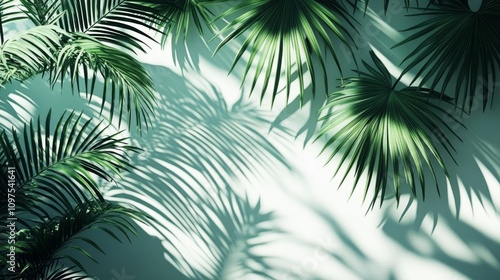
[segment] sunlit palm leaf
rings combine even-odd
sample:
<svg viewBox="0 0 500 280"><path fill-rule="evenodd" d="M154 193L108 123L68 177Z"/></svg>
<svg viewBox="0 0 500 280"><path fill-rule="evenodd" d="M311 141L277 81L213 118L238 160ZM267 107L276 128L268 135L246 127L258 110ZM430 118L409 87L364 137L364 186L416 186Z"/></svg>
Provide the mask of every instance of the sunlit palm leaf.
<svg viewBox="0 0 500 280"><path fill-rule="evenodd" d="M336 50L330 38L330 33L334 34L341 42L350 48L348 42L350 35L340 21L341 18L348 22L352 21L344 5L337 1L315 0L245 0L238 5L223 13L221 17L228 17L238 15L235 19L231 21L221 30L221 34L229 33L216 49L216 52L230 41L240 36L245 36L245 40L234 60L231 71L246 52L251 53L244 74L244 79L253 71L251 91L253 91L258 82L262 83L261 99L263 98L267 90L271 90L273 103L280 89L281 74L284 69L287 101L290 94L290 86L292 82L292 74L298 74L300 95L304 95L305 81L305 76L308 71L312 81L312 89L314 94L316 81L316 70L313 64L314 57L319 62L322 72L326 77L325 57L322 49L323 45L331 53L341 73ZM325 77L325 88L327 88L327 82Z"/></svg>
<svg viewBox="0 0 500 280"><path fill-rule="evenodd" d="M91 120L86 121L82 120L82 115L76 116L73 112L68 116L61 116L53 131L51 124L51 118L49 112L43 128L39 118L35 124L26 125L21 133L12 128L10 135L5 130L0 133L0 146L2 172L9 166L16 170L16 203L18 210L31 210L32 214L46 215L47 208L60 213L71 207L74 202L86 202L90 196L103 202L103 198L93 177L97 176L109 181L122 170L129 168L127 152L134 152L138 149L127 145L126 139L120 137L116 134L106 135L105 131L107 127L100 125L95 126L91 125ZM7 204L3 203L0 207L3 215L7 213ZM46 208L29 208L38 203ZM5 194L7 190L2 187L1 194Z"/></svg>
<svg viewBox="0 0 500 280"><path fill-rule="evenodd" d="M53 25L35 27L20 33L16 36L6 41L2 46L0 50L0 57L1 63L0 65L1 85L13 79L22 80L30 77L45 70L49 64L56 60L56 52L61 46L61 36L66 36L65 31Z"/></svg>
<svg viewBox="0 0 500 280"><path fill-rule="evenodd" d="M16 259L17 271L23 271L15 277L26 279L47 279L47 275L53 274L52 266L62 260L70 260L83 271L85 271L79 260L78 255L95 261L93 251L104 253L103 249L94 241L81 234L88 229L100 230L120 242L123 237L129 238L129 233L136 234L135 229L129 218L145 221L144 214L132 209L109 203L108 202L94 202L80 204L76 207L70 209L62 215L57 217L51 217L39 224L20 231L16 239L17 250Z"/></svg>
<svg viewBox="0 0 500 280"><path fill-rule="evenodd" d="M120 50L107 46L85 34L79 34L59 51L56 65L52 68L51 79L53 85L59 78L62 84L67 73L72 86L76 86L80 90L84 88L79 84L80 74L84 76L85 90L92 98L97 77L102 76L104 80L104 87L101 108L101 113L109 98L110 104L110 116L112 121L116 106L118 111L119 123L124 116L130 126L133 119L139 129L143 123L147 126L151 120L155 98L153 92L153 84L151 78L142 65L132 56Z"/></svg>
<svg viewBox="0 0 500 280"><path fill-rule="evenodd" d="M440 87L440 91L444 93L454 82L455 87L450 90L455 92L455 106L462 102L462 108L470 111L474 102L482 102L484 111L489 100L493 99L500 61L500 1L492 0L483 0L478 11L474 12L470 9L466 0L447 0L437 8L429 8L423 13L415 14L415 16L431 17L405 31L411 31L415 33L398 44L395 47L415 42L420 42L403 61L408 63L403 74L417 67L418 71L413 82L421 78L420 86L427 84L431 90Z"/></svg>
<svg viewBox="0 0 500 280"><path fill-rule="evenodd" d="M389 72L372 51L371 54L375 67L363 62L368 72L358 71L359 77L348 78L344 88L332 94L322 111L327 112L320 120L326 120L319 133L320 136L328 136L322 152L329 147L335 147L328 161L336 155L342 155L335 175L343 165L347 168L342 183L349 172L354 171L355 177L354 190L363 173L368 174L365 186L365 198L369 189L374 188L370 206L373 207L378 198L382 204L387 187L392 185L398 201L401 191L402 182L408 184L413 194L417 196L417 176L421 189L421 194L425 198L425 184L424 171L430 170L436 182L436 187L439 192L435 171L440 169L448 176L443 160L433 139L436 138L451 157L453 148L447 135L458 137L443 119L445 117L458 121L443 109L428 101L432 96L429 89L408 87L394 90ZM333 136L327 135L334 130ZM388 177L393 176L392 182Z"/></svg>
<svg viewBox="0 0 500 280"><path fill-rule="evenodd" d="M137 49L144 51L143 47L144 43L140 38L145 38L153 40L142 28L151 29L154 23L158 23L157 10L146 1L122 0L58 0L61 4L61 9L65 14L59 21L60 26L66 30L72 32L81 32L92 36L104 43L108 43L129 49L133 51Z"/></svg>
<svg viewBox="0 0 500 280"><path fill-rule="evenodd" d="M21 12L17 7L17 4L15 0L0 0L0 41L3 45L5 39L4 36L4 26L7 24L17 20L25 18Z"/></svg>

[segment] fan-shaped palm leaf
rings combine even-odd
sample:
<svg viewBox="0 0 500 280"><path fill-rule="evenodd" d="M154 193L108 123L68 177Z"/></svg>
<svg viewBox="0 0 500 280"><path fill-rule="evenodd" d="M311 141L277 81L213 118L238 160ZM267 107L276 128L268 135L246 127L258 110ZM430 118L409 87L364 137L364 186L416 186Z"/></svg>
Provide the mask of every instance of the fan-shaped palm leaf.
<svg viewBox="0 0 500 280"><path fill-rule="evenodd" d="M472 11L469 7L467 0L449 0L442 3L439 8L427 9L425 13L414 14L417 16L425 16L430 18L406 30L416 32L395 46L395 47L422 40L403 61L408 63L402 75L418 66L418 71L413 82L421 78L420 86L429 83L432 91L442 82L440 91L444 93L452 82L452 78L456 79L455 86L455 106L460 99L464 110L468 102L469 112L474 102L482 101L484 110L489 99L493 98L497 76L497 72L500 65L500 28L500 2L495 0L483 0L478 11ZM479 87L480 97L476 95Z"/></svg>
<svg viewBox="0 0 500 280"><path fill-rule="evenodd" d="M104 232L121 243L121 238L116 234L117 230L129 240L129 233L135 234L134 227L128 218L144 221L145 217L142 213L125 207L105 202L94 202L80 204L57 217L49 217L39 224L20 231L16 237L16 262L18 274L13 279L47 279L47 275L52 274L53 265L64 259L69 260L83 271L85 271L74 252L80 253L85 257L95 261L86 246L105 253L98 244L81 234L88 229L96 229Z"/></svg>
<svg viewBox="0 0 500 280"><path fill-rule="evenodd" d="M329 137L322 152L328 147L336 145L328 161L338 154L342 154L337 172L341 166L347 165L347 170L341 182L354 167L355 179L353 191L364 172L368 175L365 187L365 198L369 188L374 187L370 206L373 207L379 195L381 205L388 186L393 185L398 202L402 183L401 179L408 184L413 194L417 195L416 177L418 177L423 198L425 195L425 183L424 172L426 167L433 173L437 189L436 168L440 168L448 177L445 165L436 145L432 140L435 136L450 155L453 148L447 134L458 136L441 117L445 116L458 121L443 109L427 101L433 97L432 91L422 88L412 88L394 89L389 72L372 51L371 54L375 68L363 62L368 72L357 71L360 77L348 78L344 88L332 94L322 111L329 111L320 120L326 120L319 133L320 136L327 135L330 131L335 130L334 134ZM388 178L393 175L392 183ZM375 178L373 187L371 178Z"/></svg>
<svg viewBox="0 0 500 280"><path fill-rule="evenodd" d="M111 44L129 49L133 51L137 49L144 51L143 46L144 42L138 38L145 38L153 40L153 38L140 29L143 28L151 29L159 21L157 10L147 1L125 0L57 0L61 3L60 8L66 14L59 21L60 26L66 30L72 32L81 32L92 36L102 42Z"/></svg>
<svg viewBox="0 0 500 280"><path fill-rule="evenodd" d="M8 166L16 170L16 200L17 208L26 210L38 203L46 208L34 207L31 212L40 216L46 215L45 209L51 209L59 213L71 208L74 202L84 202L88 200L89 195L103 202L103 198L94 179L95 176L108 180L112 180L112 176L129 167L127 152L134 152L139 149L127 145L125 138L121 138L116 134L106 135L104 131L107 127L102 125L92 126L91 120L83 121L82 115L76 116L73 112L67 116L62 115L53 131L51 127L51 117L49 112L43 129L39 118L35 124L26 125L21 133L12 128L10 137L4 129L0 134L0 148L2 172ZM3 202L0 207L3 215L7 214L7 204ZM1 193L5 200L7 189L2 188Z"/></svg>
<svg viewBox="0 0 500 280"><path fill-rule="evenodd" d="M45 26L39 26L20 33L16 36L8 40L1 46L0 53L0 58L1 62L0 66L1 84L8 82L13 78L19 80L23 80L43 71L48 65L56 60L56 52L61 46L61 36L67 36L66 32L58 27L53 25L47 25Z"/></svg>
<svg viewBox="0 0 500 280"><path fill-rule="evenodd" d="M262 85L261 100L267 90L271 89L273 102L279 90L281 74L284 69L286 80L285 84L287 100L290 93L290 86L292 82L292 74L296 71L299 81L300 94L303 95L305 86L304 77L308 70L312 81L312 88L315 93L316 70L313 64L313 57L318 60L323 73L326 77L326 71L322 44L329 50L341 72L336 52L328 33L332 33L350 48L348 43L349 33L339 20L343 19L350 23L351 18L343 4L338 1L314 0L245 0L240 4L223 13L221 17L231 16L235 14L242 13L224 27L220 33L224 34L229 33L223 41L217 47L216 52L233 39L249 31L249 33L234 60L231 71L242 57L245 52L249 51L250 55L244 74L245 79L253 66L255 68L252 81L251 90L252 92L262 75ZM327 85L325 77L325 89Z"/></svg>
<svg viewBox="0 0 500 280"><path fill-rule="evenodd" d="M4 25L17 20L25 18L19 9L17 9L17 4L15 0L0 0L0 41L3 45L5 39L4 36Z"/></svg>
<svg viewBox="0 0 500 280"><path fill-rule="evenodd" d="M90 94L90 98L92 98L96 81L98 75L102 75L104 79L104 87L101 108L101 113L107 101L108 88L110 95L110 117L113 118L115 107L118 107L120 122L124 114L129 125L134 118L138 128L142 127L143 120L147 127L150 121L155 101L153 90L153 84L151 78L142 65L132 56L118 49L107 46L89 36L82 34L75 34L75 39L69 42L59 51L56 66L52 68L51 79L53 85L60 78L62 83L67 72L72 86L76 85L79 90L81 89L79 81L80 77L78 73L82 72L85 84L85 91Z"/></svg>

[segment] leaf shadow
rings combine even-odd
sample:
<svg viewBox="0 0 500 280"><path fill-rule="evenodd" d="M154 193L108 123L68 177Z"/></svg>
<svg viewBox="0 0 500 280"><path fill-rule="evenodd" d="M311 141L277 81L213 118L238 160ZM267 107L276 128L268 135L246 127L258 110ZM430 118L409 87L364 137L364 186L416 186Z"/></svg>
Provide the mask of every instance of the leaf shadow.
<svg viewBox="0 0 500 280"><path fill-rule="evenodd" d="M273 279L270 273L273 257L255 249L270 242L283 232L273 227L274 214L263 207L260 197L237 186L253 177L277 179L279 175L276 170L291 168L281 153L268 141L265 128L271 124L265 113L241 98L231 105L227 104L217 89L208 81L201 79L190 81L188 77L182 77L163 67L157 66L147 66L155 81L158 94L158 105L152 129L138 138L132 131L132 141L145 150L132 160L137 169L122 179L118 185L111 185L105 191L106 197L113 201L130 204L145 212L154 219L151 226L142 229L149 234L161 240L164 258L190 279L237 279L242 275L258 275L265 279ZM283 128L282 135L288 134Z"/></svg>

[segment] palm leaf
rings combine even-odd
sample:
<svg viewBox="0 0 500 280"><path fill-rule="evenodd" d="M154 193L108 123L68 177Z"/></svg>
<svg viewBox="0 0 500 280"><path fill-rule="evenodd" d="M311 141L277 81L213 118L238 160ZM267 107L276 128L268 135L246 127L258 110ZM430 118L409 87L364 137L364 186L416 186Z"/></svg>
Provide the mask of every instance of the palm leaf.
<svg viewBox="0 0 500 280"><path fill-rule="evenodd" d="M15 0L0 0L0 42L3 44L5 40L4 33L4 25L5 25L14 21L19 20L24 18L24 17L19 9L17 9L17 4Z"/></svg>
<svg viewBox="0 0 500 280"><path fill-rule="evenodd" d="M261 101L267 90L271 90L273 103L281 85L280 78L283 69L286 79L285 83L287 100L290 94L290 86L292 82L292 74L296 71L299 81L299 91L303 97L305 86L305 77L308 70L312 81L312 91L315 92L316 74L313 58L317 59L326 78L325 58L321 49L322 45L331 53L341 73L337 55L328 33L330 32L349 48L348 40L351 36L339 19L343 19L351 24L352 19L344 6L337 1L315 0L266 0L262 1L252 0L246 0L224 12L220 17L228 17L242 13L231 21L221 30L220 34L229 33L216 49L216 52L233 39L248 33L234 60L231 71L242 57L244 53L249 52L250 56L244 74L244 80L249 74L250 70L254 67L251 89L252 92L258 82L262 82ZM325 77L324 82L327 89L327 81Z"/></svg>
<svg viewBox="0 0 500 280"><path fill-rule="evenodd" d="M435 180L438 193L439 189L436 176L436 170L441 170L448 176L442 157L433 138L437 138L444 149L452 156L453 147L448 136L459 137L441 117L445 116L458 122L454 117L443 109L427 101L435 96L430 89L407 87L395 90L389 72L372 51L371 56L376 67L363 62L367 72L357 71L360 76L347 79L347 83L343 89L330 95L327 103L322 110L326 112L320 120L325 121L318 135L327 136L332 130L334 135L328 136L322 152L331 146L335 147L328 160L332 160L335 155L342 154L336 174L343 165L347 168L342 180L342 184L350 171L354 171L355 177L354 190L364 172L366 171L365 198L369 189L374 188L370 206L373 207L380 194L380 204L382 204L387 188L392 185L398 202L400 197L402 182L408 184L414 196L417 196L417 176L421 189L421 194L425 199L425 169L430 170ZM388 181L389 176L393 176L392 182Z"/></svg>
<svg viewBox="0 0 500 280"><path fill-rule="evenodd" d="M213 28L211 24L211 18L214 14L203 4L206 2L211 2L206 0L175 0L155 5L155 9L156 9L161 18L158 28L164 35L161 40L162 47L166 44L168 35L174 34L176 43L181 36L185 36L189 33L190 27L193 23L200 34L203 34L204 27L207 27L212 30Z"/></svg>
<svg viewBox="0 0 500 280"><path fill-rule="evenodd" d="M56 52L61 46L61 36L66 36L65 31L54 25L47 25L35 27L20 33L16 36L10 39L6 40L0 49L0 73L1 77L0 84L4 84L12 79L23 80L43 71L48 65L56 60Z"/></svg>
<svg viewBox="0 0 500 280"><path fill-rule="evenodd" d="M104 79L104 86L101 107L101 114L108 98L111 105L109 118L113 119L116 106L119 112L118 116L120 123L124 115L130 125L134 118L137 127L141 128L143 121L148 127L151 117L155 100L153 89L153 84L151 78L142 65L132 56L118 49L107 46L87 35L81 34L75 34L74 40L69 42L59 51L57 61L51 72L51 79L53 86L59 78L62 84L67 73L72 86L76 85L79 90L83 89L79 82L80 74L83 75L85 84L84 89L92 98L97 77L101 75Z"/></svg>
<svg viewBox="0 0 500 280"><path fill-rule="evenodd" d="M146 44L140 38L155 40L140 28L152 29L154 25L158 23L158 19L157 10L147 1L123 0L59 0L61 11L66 14L59 21L59 25L66 30L72 32L81 32L89 35L97 39L102 42L125 48L133 51L137 49L144 51L142 45Z"/></svg>
<svg viewBox="0 0 500 280"><path fill-rule="evenodd" d="M104 253L100 245L85 237L82 233L89 229L100 230L121 242L121 238L114 232L121 232L128 240L130 232L135 235L135 228L127 218L131 218L145 221L145 215L132 209L106 202L93 202L80 204L70 209L61 216L55 217L49 217L41 223L35 226L30 226L26 229L20 231L16 238L17 249L16 260L17 270L22 272L12 279L46 279L53 274L53 266L58 264L62 260L68 260L72 262L81 270L86 271L76 256L79 254L91 260L96 261L89 252L90 248Z"/></svg>
<svg viewBox="0 0 500 280"><path fill-rule="evenodd" d="M497 71L500 65L500 31L497 27L500 23L500 2L495 0L483 0L478 11L474 12L470 9L466 0L449 0L442 3L439 8L427 9L425 13L419 13L412 16L432 17L406 30L415 32L394 47L408 44L418 40L419 45L403 60L408 63L402 74L403 75L416 67L419 69L413 82L421 77L420 87L428 83L431 90L438 88L440 83L440 91L444 93L449 88L453 78L455 79L454 88L450 89L455 92L455 106L461 101L463 110L467 107L470 112L474 102L482 102L483 110L486 108L488 101L493 99L497 78Z"/></svg>
<svg viewBox="0 0 500 280"><path fill-rule="evenodd" d="M91 120L83 121L81 115L77 116L73 113L61 116L53 131L51 127L51 116L49 112L45 121L44 129L39 119L34 125L31 121L20 133L13 128L9 136L5 129L0 134L0 155L2 170L10 166L16 170L16 203L18 209L31 210L31 213L41 216L46 215L48 209L61 213L66 209L71 208L74 202L81 203L88 201L89 196L100 201L104 200L95 181L95 176L111 181L113 177L121 171L130 167L127 152L135 152L139 149L127 145L125 138L121 138L116 134L106 135L104 131L108 127L103 125L91 126ZM2 203L1 207L2 215L7 212L7 203ZM2 196L6 193L6 189L2 188ZM44 206L35 208L36 204Z"/></svg>
<svg viewBox="0 0 500 280"><path fill-rule="evenodd" d="M19 0L22 4L21 8L26 15L36 26L45 25L56 24L58 19L65 13L60 11L60 2L52 0Z"/></svg>

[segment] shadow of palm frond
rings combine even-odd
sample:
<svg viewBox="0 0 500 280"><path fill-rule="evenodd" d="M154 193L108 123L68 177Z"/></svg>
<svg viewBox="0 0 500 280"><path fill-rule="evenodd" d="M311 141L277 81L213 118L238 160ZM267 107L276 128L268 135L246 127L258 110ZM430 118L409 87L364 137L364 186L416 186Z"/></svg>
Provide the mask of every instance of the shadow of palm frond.
<svg viewBox="0 0 500 280"><path fill-rule="evenodd" d="M24 122L29 122L30 119L34 117L33 111L37 109L37 105L27 92L28 90L24 84L17 82L13 83L6 84L1 90L0 99L0 129L6 129L6 131L10 131L13 127L18 129L22 128Z"/></svg>
<svg viewBox="0 0 500 280"><path fill-rule="evenodd" d="M429 259L453 269L469 279L494 279L500 272L500 243L495 235L498 231L498 219L494 219L491 213L485 216L477 213L466 219L462 217L458 218L456 213L441 199L433 199L426 202L425 206L429 204L438 205L433 208L435 214L432 220L423 221L427 213L422 214L422 205L418 206L415 220L417 220L413 225L414 217L402 221L396 216L386 215L386 219L381 227L384 233L398 244L416 256L425 259ZM471 223L471 219L478 221ZM488 226L485 221L490 221Z"/></svg>
<svg viewBox="0 0 500 280"><path fill-rule="evenodd" d="M146 134L132 141L144 149L143 153L134 159L137 169L119 183L121 187L110 187L105 194L111 200L132 204L155 219L151 226L143 229L148 233L160 239L165 249L165 258L186 276L192 279L238 279L243 275L258 275L265 279L272 279L269 273L271 266L270 257L254 250L271 240L279 230L272 228L273 213L264 210L259 198L235 186L243 182L265 179L278 180L279 170L290 169L282 154L270 143L266 134L270 122L263 112L240 99L230 106L208 81L188 81L188 77L180 77L166 68L150 66L149 70L153 75L160 96L153 129ZM281 130L282 135L287 131ZM281 135L275 131L274 135Z"/></svg>
<svg viewBox="0 0 500 280"><path fill-rule="evenodd" d="M457 165L447 159L449 175L448 188L441 188L441 197L435 192L430 192L425 201L410 199L403 207L403 213L399 215L392 215L387 212L381 227L386 235L416 255L428 259L433 259L459 272L470 279L494 279L493 275L500 275L500 243L495 236L498 231L498 210L500 206L497 196L500 179L500 150L498 146L499 131L492 129L490 125L498 120L498 106L493 106L493 109L482 112L474 112L470 115L464 115L463 122L468 129L455 128L462 136L463 141L454 143L457 150L455 158ZM445 179L441 178L444 184L446 184Z"/></svg>

